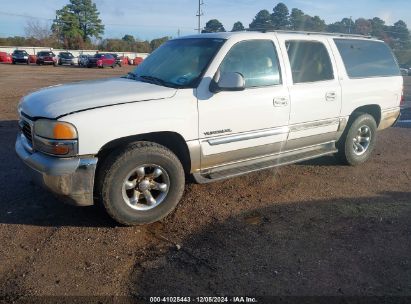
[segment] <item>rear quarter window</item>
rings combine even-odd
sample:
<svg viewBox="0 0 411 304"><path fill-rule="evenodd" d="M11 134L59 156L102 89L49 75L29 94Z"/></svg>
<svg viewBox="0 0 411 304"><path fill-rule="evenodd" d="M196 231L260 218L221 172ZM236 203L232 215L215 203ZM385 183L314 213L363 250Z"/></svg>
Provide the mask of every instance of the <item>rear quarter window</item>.
<svg viewBox="0 0 411 304"><path fill-rule="evenodd" d="M336 45L344 63L347 73L350 78L363 78L380 77L401 76L398 64L391 50L385 43L378 41L371 41L348 39L334 39Z"/></svg>

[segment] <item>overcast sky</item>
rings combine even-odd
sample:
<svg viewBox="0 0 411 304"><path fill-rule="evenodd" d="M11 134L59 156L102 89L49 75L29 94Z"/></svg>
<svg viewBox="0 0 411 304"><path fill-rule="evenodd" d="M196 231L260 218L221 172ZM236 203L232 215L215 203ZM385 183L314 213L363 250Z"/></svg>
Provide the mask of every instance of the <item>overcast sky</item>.
<svg viewBox="0 0 411 304"><path fill-rule="evenodd" d="M182 35L192 34L197 26L197 20L195 16L197 11L198 0L124 0L120 1L106 0L94 0L100 12L103 22L106 26L104 37L121 38L126 34L130 34L141 39L150 39L162 36L176 36L179 29ZM411 0L347 0L343 1L321 0L292 0L283 2L291 9L296 7L311 15L318 15L328 23L338 21L345 17L351 16L355 19L360 17L371 18L375 16L380 17L390 25L400 19L404 20L411 29ZM19 35L24 35L24 28L28 18L15 16L9 14L33 16L46 23L55 16L55 11L67 4L69 0L0 0L0 37ZM203 24L208 20L216 18L222 22L227 30L231 30L233 23L240 20L247 27L259 10L266 9L271 12L277 1L261 0L204 0L203 13L204 11Z"/></svg>

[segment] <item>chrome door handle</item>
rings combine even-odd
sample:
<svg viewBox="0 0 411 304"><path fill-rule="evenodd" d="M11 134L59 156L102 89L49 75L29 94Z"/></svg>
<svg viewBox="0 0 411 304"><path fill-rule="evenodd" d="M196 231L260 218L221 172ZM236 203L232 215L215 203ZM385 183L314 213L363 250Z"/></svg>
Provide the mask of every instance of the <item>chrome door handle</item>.
<svg viewBox="0 0 411 304"><path fill-rule="evenodd" d="M275 99L274 97L273 103L274 107L283 107L288 105L288 98L284 97L276 97Z"/></svg>
<svg viewBox="0 0 411 304"><path fill-rule="evenodd" d="M336 92L327 92L325 96L325 100L328 101L335 101L337 96Z"/></svg>

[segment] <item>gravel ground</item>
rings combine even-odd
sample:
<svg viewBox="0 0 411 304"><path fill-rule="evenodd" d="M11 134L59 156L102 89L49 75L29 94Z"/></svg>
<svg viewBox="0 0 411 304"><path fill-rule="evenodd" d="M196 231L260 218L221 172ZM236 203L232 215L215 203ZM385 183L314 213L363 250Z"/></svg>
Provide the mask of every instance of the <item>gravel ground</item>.
<svg viewBox="0 0 411 304"><path fill-rule="evenodd" d="M16 105L22 96L41 87L68 82L126 74L131 68L111 69L87 69L64 67L49 67L0 65L0 299L7 303L25 296L62 296L219 295L372 295L411 296L411 148L411 130L407 128L393 128L380 133L378 146L372 159L366 164L355 168L338 165L332 156L304 163L261 172L209 185L188 184L183 200L176 211L162 222L142 227L117 227L99 207L77 208L62 204L49 193L31 183L26 169L14 153L14 143L17 131Z"/></svg>

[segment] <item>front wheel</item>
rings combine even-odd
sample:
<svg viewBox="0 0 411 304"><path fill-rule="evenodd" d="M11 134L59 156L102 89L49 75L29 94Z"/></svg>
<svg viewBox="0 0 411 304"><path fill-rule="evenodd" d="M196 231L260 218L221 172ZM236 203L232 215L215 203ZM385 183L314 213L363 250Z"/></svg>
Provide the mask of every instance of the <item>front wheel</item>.
<svg viewBox="0 0 411 304"><path fill-rule="evenodd" d="M375 119L369 114L358 113L353 115L352 121L345 131L337 145L338 150L337 157L344 163L353 166L359 165L366 162L371 156L376 144L377 136L377 125Z"/></svg>
<svg viewBox="0 0 411 304"><path fill-rule="evenodd" d="M97 193L109 215L118 222L125 225L139 225L155 222L167 216L177 205L183 194L185 182L185 175L181 163L175 154L163 146L149 142L137 142L127 146L124 150L112 153L103 162L98 172L96 185Z"/></svg>

